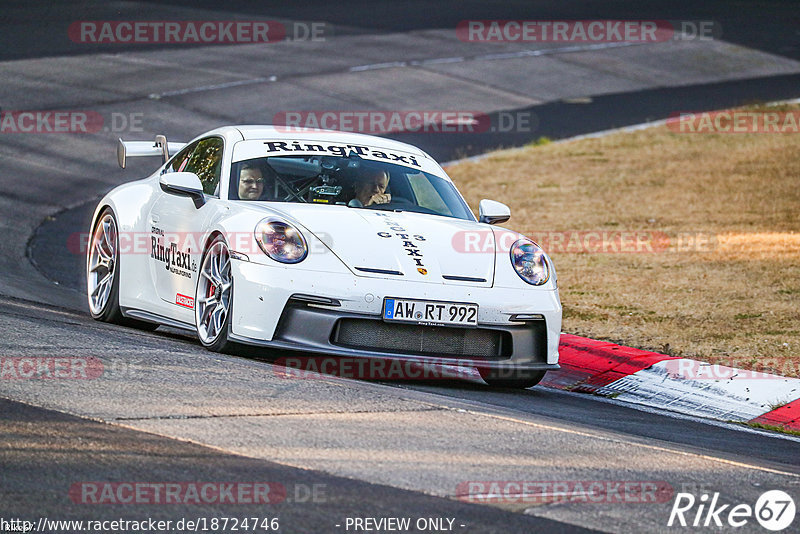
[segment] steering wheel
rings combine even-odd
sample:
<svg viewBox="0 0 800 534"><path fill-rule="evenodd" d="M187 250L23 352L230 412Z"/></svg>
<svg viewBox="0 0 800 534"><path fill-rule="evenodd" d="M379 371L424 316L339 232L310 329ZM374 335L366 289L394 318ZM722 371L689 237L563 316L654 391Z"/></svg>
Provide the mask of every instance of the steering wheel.
<svg viewBox="0 0 800 534"><path fill-rule="evenodd" d="M389 203L379 204L374 204L364 207L366 209L371 209L391 211L398 209L398 210L437 215L439 215L439 213L431 209L420 206L405 198L401 197L393 197Z"/></svg>

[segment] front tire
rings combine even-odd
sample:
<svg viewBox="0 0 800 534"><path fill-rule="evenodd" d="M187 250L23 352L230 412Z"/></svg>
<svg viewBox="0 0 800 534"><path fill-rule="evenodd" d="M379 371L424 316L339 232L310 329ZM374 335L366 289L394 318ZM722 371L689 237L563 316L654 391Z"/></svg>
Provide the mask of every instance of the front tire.
<svg viewBox="0 0 800 534"><path fill-rule="evenodd" d="M491 369L481 368L479 371L484 381L490 386L500 388L525 389L535 386L542 380L545 375L546 371L512 370L514 369Z"/></svg>
<svg viewBox="0 0 800 534"><path fill-rule="evenodd" d="M221 236L217 236L208 247L204 253L199 272L199 278L195 295L195 324L198 337L203 346L214 352L226 352L232 349L233 344L228 339L228 334L231 317L233 290L233 280L231 270L230 252L225 241Z"/></svg>

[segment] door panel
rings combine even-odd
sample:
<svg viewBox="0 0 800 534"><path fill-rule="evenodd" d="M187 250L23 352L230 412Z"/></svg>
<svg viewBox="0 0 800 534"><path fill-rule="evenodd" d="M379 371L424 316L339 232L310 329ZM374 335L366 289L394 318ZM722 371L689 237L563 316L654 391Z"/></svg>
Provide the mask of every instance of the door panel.
<svg viewBox="0 0 800 534"><path fill-rule="evenodd" d="M194 295L208 220L214 210L214 203L218 201L214 196L219 183L224 143L220 137L210 137L193 143L178 153L166 167L164 172L193 172L200 178L206 197L206 202L201 208L196 208L193 201L188 197L162 191L149 213L149 227L151 234L151 253L150 272L158 295L162 300L176 306L176 314L189 316L194 304Z"/></svg>

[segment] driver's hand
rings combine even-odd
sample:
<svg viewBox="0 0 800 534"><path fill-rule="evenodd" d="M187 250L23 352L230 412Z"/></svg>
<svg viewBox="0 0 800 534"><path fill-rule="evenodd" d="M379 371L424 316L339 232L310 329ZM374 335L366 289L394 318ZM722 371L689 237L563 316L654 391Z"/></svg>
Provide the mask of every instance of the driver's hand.
<svg viewBox="0 0 800 534"><path fill-rule="evenodd" d="M377 204L385 204L391 202L391 195L387 193L377 194L372 196L368 205Z"/></svg>

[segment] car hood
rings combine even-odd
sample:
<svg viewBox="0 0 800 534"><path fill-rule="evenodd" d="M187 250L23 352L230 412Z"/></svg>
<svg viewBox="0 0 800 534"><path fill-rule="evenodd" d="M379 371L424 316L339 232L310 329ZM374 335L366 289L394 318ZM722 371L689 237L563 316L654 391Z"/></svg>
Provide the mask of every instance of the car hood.
<svg viewBox="0 0 800 534"><path fill-rule="evenodd" d="M458 219L412 212L395 212L334 206L317 206L309 204L287 204L271 205L269 210L284 214L314 234L357 276L479 287L491 287L493 282L495 259L494 233L488 225ZM458 244L464 242L467 235L481 245L478 250L466 250Z"/></svg>

